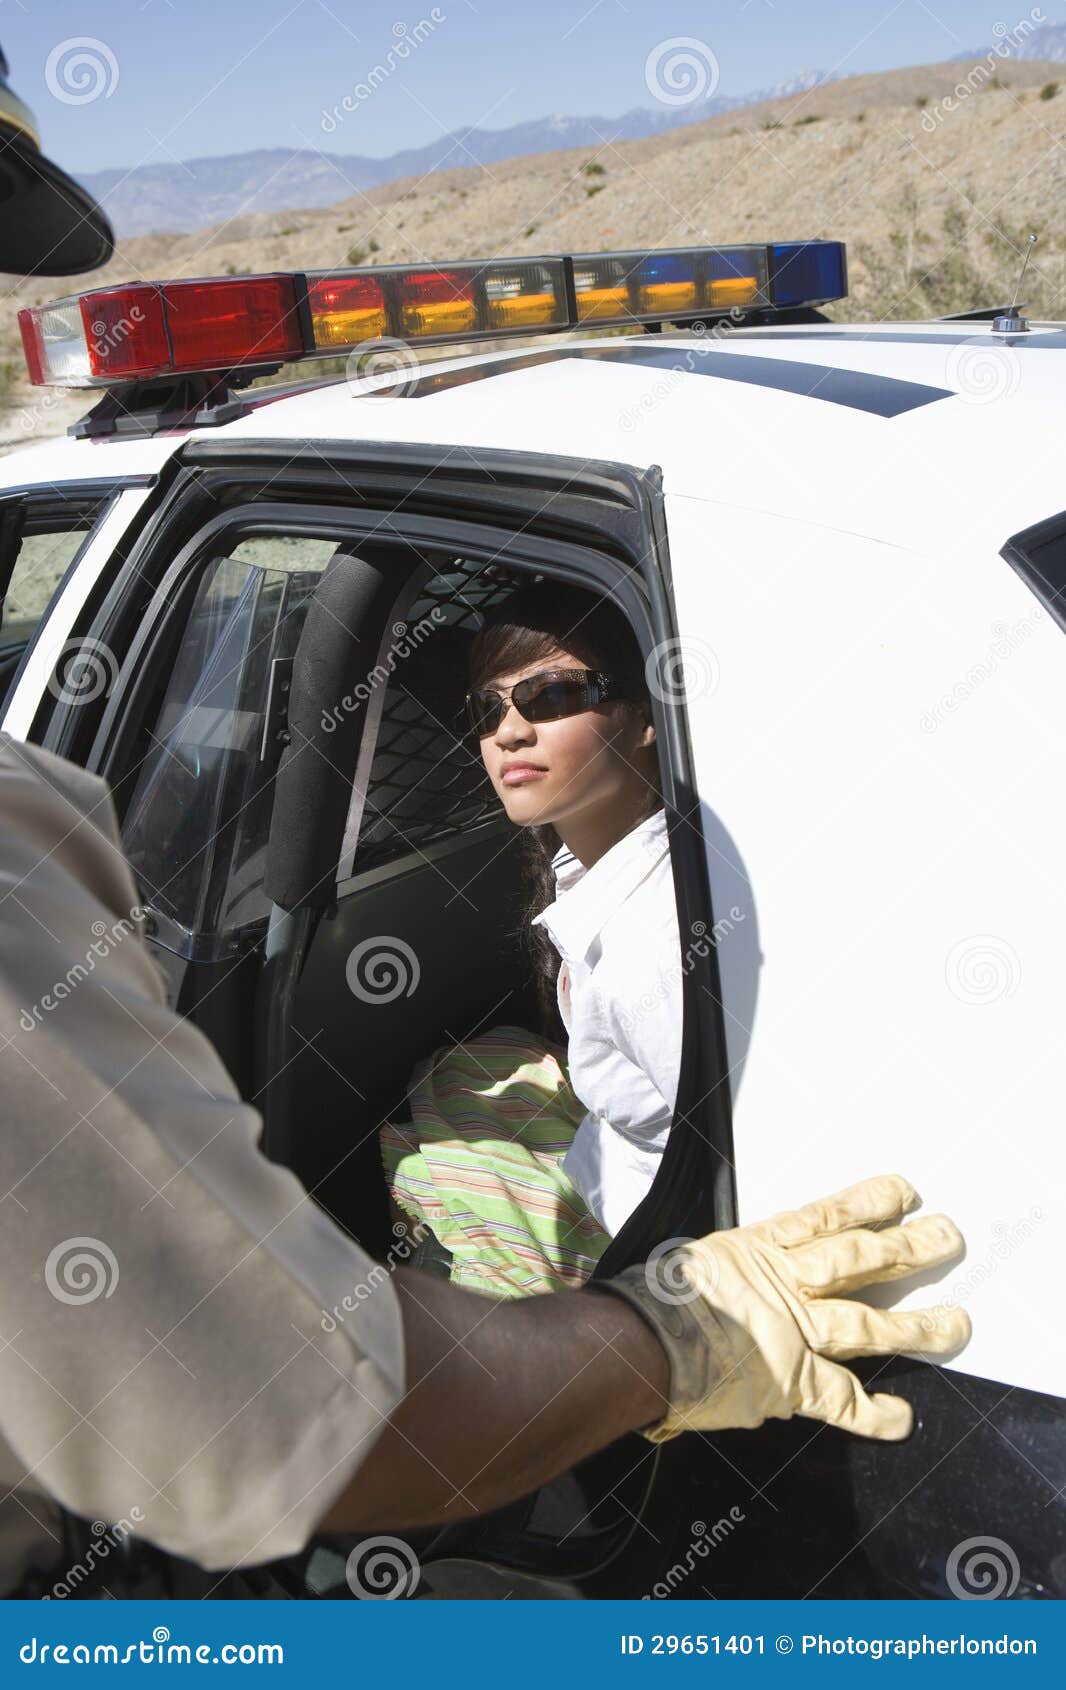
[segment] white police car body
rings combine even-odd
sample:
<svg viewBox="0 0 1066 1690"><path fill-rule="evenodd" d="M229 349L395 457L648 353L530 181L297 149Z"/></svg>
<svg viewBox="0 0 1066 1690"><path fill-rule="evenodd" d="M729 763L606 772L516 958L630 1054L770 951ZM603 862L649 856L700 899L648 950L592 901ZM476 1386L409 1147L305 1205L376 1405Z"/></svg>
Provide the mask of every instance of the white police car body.
<svg viewBox="0 0 1066 1690"><path fill-rule="evenodd" d="M672 1594L960 1594L971 1540L990 1539L1001 1594L1066 1593L1066 1363L1060 1250L1066 1211L1064 987L1066 815L1060 777L1066 730L1066 499L1060 467L1066 410L1066 330L1060 325L982 320L835 326L773 280L787 250L817 304L844 291L812 246L769 249L740 308L738 248L699 295L632 293L638 255L624 254L625 313L613 304L606 255L529 277L523 327L670 321L686 332L577 338L414 364L398 344L395 298L369 320L398 369L277 395L168 385L157 363L79 438L40 444L0 460L0 571L14 564L10 605L41 591L32 549L54 542L55 591L0 661L9 686L3 727L92 766L111 781L174 1003L204 1026L265 1116L268 1151L291 1162L335 1216L380 1252L388 1249L373 1127L400 1099L412 1060L438 1040L535 1013L517 953L502 939L518 895L516 843L458 723L463 653L481 605L532 571L610 592L628 613L648 657L671 832L685 981L684 1053L674 1130L658 1184L611 1249L606 1272L669 1238L764 1215L881 1170L902 1172L967 1235L966 1260L880 1302L963 1301L975 1323L972 1344L942 1367L903 1360L867 1371L915 1400L920 1428L906 1446L876 1446L805 1423L671 1445L659 1458L627 1444L573 1475L571 1489L423 1545L425 1558L461 1554L623 1595L659 1585L699 1522L739 1509L745 1520ZM367 1003L343 988L355 944L383 933L415 971L390 1001ZM459 322L428 316L427 340L492 332L491 291ZM77 342L68 321L30 325L42 375ZM318 353L361 340L374 299L356 292L332 338L313 337ZM448 311L468 277L453 274L426 299ZM305 347L314 279L298 279ZM574 314L583 262L587 294L607 307Z"/></svg>

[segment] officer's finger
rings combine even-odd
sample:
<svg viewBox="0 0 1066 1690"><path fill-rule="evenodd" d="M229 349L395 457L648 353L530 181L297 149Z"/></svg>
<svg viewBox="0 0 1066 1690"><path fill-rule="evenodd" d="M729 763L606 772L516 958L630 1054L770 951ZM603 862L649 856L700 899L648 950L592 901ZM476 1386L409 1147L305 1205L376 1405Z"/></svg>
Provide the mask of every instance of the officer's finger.
<svg viewBox="0 0 1066 1690"><path fill-rule="evenodd" d="M880 1281L891 1281L923 1269L939 1266L961 1253L965 1245L960 1231L946 1215L921 1216L905 1225L889 1227L879 1231L854 1229L831 1238L798 1245L789 1254L789 1268L794 1272L801 1290L816 1294L839 1295Z"/></svg>
<svg viewBox="0 0 1066 1690"><path fill-rule="evenodd" d="M919 1202L918 1194L908 1181L897 1175L880 1175L854 1184L830 1196L811 1202L796 1210L782 1212L754 1225L751 1230L770 1242L785 1247L795 1246L820 1236L831 1236L855 1226L868 1227L898 1221Z"/></svg>
<svg viewBox="0 0 1066 1690"><path fill-rule="evenodd" d="M913 1428L913 1409L905 1399L886 1393L868 1394L853 1373L831 1361L816 1356L809 1378L810 1389L798 1413L827 1422L855 1434L890 1441L897 1441L908 1436Z"/></svg>
<svg viewBox="0 0 1066 1690"><path fill-rule="evenodd" d="M919 1310L882 1310L857 1301L827 1299L810 1303L808 1311L811 1331L807 1341L819 1354L836 1359L899 1353L944 1356L962 1348L971 1335L971 1321L966 1311L956 1306L943 1304Z"/></svg>

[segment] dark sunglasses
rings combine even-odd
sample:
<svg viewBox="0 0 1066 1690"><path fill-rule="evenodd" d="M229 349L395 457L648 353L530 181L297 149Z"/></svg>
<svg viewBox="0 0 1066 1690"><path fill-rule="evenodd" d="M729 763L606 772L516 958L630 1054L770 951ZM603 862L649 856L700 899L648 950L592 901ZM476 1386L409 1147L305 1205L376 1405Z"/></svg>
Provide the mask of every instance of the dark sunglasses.
<svg viewBox="0 0 1066 1690"><path fill-rule="evenodd" d="M552 669L541 671L518 682L510 691L510 701L528 723L542 723L578 714L605 700L631 696L612 677L604 673L585 669ZM470 725L479 738L495 733L506 711L506 697L494 688L478 688L464 695Z"/></svg>

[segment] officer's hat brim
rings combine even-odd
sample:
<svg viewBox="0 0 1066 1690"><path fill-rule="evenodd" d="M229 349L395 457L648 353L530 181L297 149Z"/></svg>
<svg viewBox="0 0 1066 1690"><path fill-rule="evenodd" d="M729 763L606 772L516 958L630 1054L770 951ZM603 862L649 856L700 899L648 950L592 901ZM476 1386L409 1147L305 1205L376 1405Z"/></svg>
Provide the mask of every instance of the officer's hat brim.
<svg viewBox="0 0 1066 1690"><path fill-rule="evenodd" d="M37 149L30 137L5 122L0 113L0 271L27 276L68 276L90 271L106 263L114 252L114 235L107 217L86 191Z"/></svg>

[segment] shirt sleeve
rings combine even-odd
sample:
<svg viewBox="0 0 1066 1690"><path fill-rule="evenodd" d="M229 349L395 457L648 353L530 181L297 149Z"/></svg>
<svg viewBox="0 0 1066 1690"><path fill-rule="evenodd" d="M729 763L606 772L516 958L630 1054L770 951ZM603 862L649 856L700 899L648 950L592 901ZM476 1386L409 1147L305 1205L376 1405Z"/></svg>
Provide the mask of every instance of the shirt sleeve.
<svg viewBox="0 0 1066 1690"><path fill-rule="evenodd" d="M147 947L107 785L62 759L0 733L0 1063L3 1123L0 1174L0 1333L5 1343L0 1435L20 1479L84 1517L125 1521L139 1535L212 1569L296 1553L365 1459L403 1390L403 1338L398 1299L388 1272L329 1223L294 1176L259 1153L260 1116L239 1095L219 1056L198 1029L170 1011Z"/></svg>

